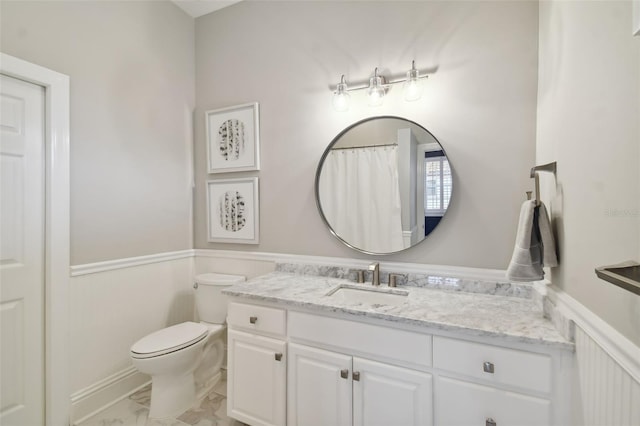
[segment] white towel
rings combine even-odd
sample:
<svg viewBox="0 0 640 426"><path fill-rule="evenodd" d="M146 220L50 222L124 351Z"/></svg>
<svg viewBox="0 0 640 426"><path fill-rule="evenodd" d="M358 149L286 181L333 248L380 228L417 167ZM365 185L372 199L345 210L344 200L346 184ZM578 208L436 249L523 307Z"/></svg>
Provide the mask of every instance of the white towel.
<svg viewBox="0 0 640 426"><path fill-rule="evenodd" d="M542 202L537 207L534 200L527 200L522 204L513 255L507 270L507 278L512 281L535 281L542 280L544 276L543 266L550 267L558 265L553 234L546 208Z"/></svg>
<svg viewBox="0 0 640 426"><path fill-rule="evenodd" d="M537 227L539 231L543 254L543 267L553 267L558 266L558 262L557 257L554 237L549 217L545 206L541 201L538 207L537 206L538 214Z"/></svg>

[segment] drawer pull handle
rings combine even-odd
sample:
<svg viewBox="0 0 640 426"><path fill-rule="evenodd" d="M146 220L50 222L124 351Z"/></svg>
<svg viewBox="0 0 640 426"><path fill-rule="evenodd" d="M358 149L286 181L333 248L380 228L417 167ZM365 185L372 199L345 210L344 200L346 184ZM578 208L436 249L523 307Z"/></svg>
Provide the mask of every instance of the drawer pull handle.
<svg viewBox="0 0 640 426"><path fill-rule="evenodd" d="M340 377L347 380L349 371L348 369L342 369L340 372Z"/></svg>
<svg viewBox="0 0 640 426"><path fill-rule="evenodd" d="M256 316L252 316L249 318L249 322L252 324L255 324L256 323L258 318Z"/></svg>
<svg viewBox="0 0 640 426"><path fill-rule="evenodd" d="M487 418L485 424L485 426L497 426L497 423L491 418Z"/></svg>
<svg viewBox="0 0 640 426"><path fill-rule="evenodd" d="M360 372L353 371L355 372L352 373L352 377L354 381L360 381Z"/></svg>
<svg viewBox="0 0 640 426"><path fill-rule="evenodd" d="M275 360L277 361L281 361L283 356L283 354L281 353L275 353Z"/></svg>
<svg viewBox="0 0 640 426"><path fill-rule="evenodd" d="M493 374L494 372L494 364L490 362L484 362L483 366L483 370L484 372Z"/></svg>

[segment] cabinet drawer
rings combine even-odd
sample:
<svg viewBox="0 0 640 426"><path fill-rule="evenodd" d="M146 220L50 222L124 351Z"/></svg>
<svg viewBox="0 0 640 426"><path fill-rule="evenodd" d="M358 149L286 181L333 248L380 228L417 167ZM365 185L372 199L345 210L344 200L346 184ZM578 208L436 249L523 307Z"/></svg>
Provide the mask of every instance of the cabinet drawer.
<svg viewBox="0 0 640 426"><path fill-rule="evenodd" d="M527 426L550 425L550 401L517 393L509 392L489 387L443 377L439 377L437 381L436 404L436 419L435 424L439 426L456 425L471 425L502 426L510 425Z"/></svg>
<svg viewBox="0 0 640 426"><path fill-rule="evenodd" d="M550 356L458 340L435 336L433 343L433 349L434 367L500 384L516 386L542 392L551 392L551 360Z"/></svg>
<svg viewBox="0 0 640 426"><path fill-rule="evenodd" d="M431 351L432 339L431 335L417 333L370 324L360 323L352 321L297 312L289 312L289 336L294 339L326 345L351 353L356 352L367 355L375 359L394 360L419 366L427 367L431 366L432 355Z"/></svg>
<svg viewBox="0 0 640 426"><path fill-rule="evenodd" d="M286 310L255 305L231 302L228 307L228 316L227 321L230 326L247 330L269 334L284 336L286 331Z"/></svg>

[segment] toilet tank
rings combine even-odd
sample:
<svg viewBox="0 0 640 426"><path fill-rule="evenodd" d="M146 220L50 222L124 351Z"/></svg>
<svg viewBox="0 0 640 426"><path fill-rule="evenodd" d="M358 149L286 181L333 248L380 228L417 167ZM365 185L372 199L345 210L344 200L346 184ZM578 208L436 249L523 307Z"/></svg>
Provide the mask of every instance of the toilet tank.
<svg viewBox="0 0 640 426"><path fill-rule="evenodd" d="M227 297L221 293L223 289L232 285L246 280L245 276L213 273L206 273L195 276L195 298L199 319L201 321L216 324L222 324L225 322L227 313Z"/></svg>

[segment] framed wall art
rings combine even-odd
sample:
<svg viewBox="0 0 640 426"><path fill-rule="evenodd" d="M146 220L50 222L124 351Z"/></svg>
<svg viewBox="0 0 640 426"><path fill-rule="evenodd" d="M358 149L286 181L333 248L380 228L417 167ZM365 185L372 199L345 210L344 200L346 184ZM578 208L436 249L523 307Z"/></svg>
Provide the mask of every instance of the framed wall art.
<svg viewBox="0 0 640 426"><path fill-rule="evenodd" d="M207 140L208 173L220 173L259 170L259 106L257 102L208 111L205 113Z"/></svg>
<svg viewBox="0 0 640 426"><path fill-rule="evenodd" d="M208 242L259 244L259 192L257 176L247 178L211 180L207 181L208 231Z"/></svg>

